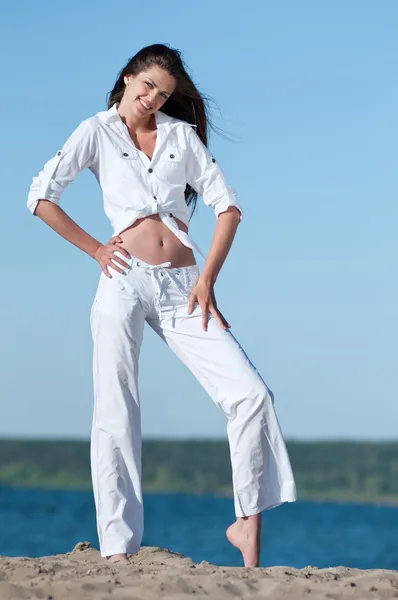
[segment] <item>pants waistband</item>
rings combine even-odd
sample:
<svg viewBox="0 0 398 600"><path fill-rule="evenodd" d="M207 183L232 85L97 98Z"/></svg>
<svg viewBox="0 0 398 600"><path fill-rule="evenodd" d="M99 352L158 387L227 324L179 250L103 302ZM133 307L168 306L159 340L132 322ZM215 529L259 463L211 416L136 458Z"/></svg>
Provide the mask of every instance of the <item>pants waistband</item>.
<svg viewBox="0 0 398 600"><path fill-rule="evenodd" d="M114 253L121 258L126 261L130 268L136 267L148 270L167 269L171 271L177 271L187 269L198 269L198 266L195 262L193 265L181 267L171 267L171 262L169 261L163 263L157 264L150 264L136 257L131 255L129 259L125 257L117 251Z"/></svg>

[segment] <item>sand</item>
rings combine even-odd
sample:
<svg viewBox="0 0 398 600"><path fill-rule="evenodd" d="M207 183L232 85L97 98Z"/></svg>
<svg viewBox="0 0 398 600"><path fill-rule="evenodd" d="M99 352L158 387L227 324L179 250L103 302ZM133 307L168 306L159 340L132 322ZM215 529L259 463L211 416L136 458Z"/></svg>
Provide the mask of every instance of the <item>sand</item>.
<svg viewBox="0 0 398 600"><path fill-rule="evenodd" d="M312 565L300 570L289 567L279 567L252 569L229 567L218 567L206 562L197 564L180 554L156 547L143 547L138 554L129 557L130 565L114 565L107 563L89 543L81 542L70 553L40 558L12 557L0 557L0 600L36 599L47 600L109 600L156 600L161 599L176 600L186 598L217 600L242 598L256 600L267 598L294 600L303 598L336 600L356 598L366 599L391 598L398 597L398 572L382 570L362 570L343 567L320 569Z"/></svg>

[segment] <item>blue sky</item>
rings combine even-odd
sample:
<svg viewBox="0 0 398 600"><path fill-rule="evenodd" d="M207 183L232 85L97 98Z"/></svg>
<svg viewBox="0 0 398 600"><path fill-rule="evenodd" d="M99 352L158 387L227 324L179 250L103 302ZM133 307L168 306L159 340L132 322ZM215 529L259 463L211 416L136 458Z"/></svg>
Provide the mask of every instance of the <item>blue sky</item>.
<svg viewBox="0 0 398 600"><path fill-rule="evenodd" d="M26 199L31 180L82 120L106 108L106 95L123 66L143 45L166 42L180 50L198 87L218 103L212 117L235 141L212 136L210 146L239 197L246 215L215 289L219 306L233 326L232 330L275 394L275 403L284 434L289 439L351 438L356 439L397 438L398 406L396 399L397 348L397 126L398 82L396 73L398 4L395 0L336 0L330 3L313 0L251 1L243 3L202 1L198 6L181 0L140 5L122 0L113 6L105 2L31 2L7 3L0 25L0 60L3 85L0 100L2 123L0 154L2 168L2 294L0 362L1 436L60 437L89 437L92 410L91 345L89 314L100 272L97 263L65 241L27 211ZM143 434L148 437L225 437L225 419L196 381L148 328L141 356L141 393ZM98 240L106 241L113 233L102 209L102 194L91 172L82 172L64 193L62 207ZM191 234L203 249L208 250L216 219L203 204L191 222Z"/></svg>

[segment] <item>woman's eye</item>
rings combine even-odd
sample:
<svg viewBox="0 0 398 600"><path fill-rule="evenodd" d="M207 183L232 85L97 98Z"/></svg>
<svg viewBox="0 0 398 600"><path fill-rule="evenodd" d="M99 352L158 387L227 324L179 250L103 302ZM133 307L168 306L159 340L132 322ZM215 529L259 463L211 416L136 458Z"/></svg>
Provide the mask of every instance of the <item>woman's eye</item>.
<svg viewBox="0 0 398 600"><path fill-rule="evenodd" d="M146 82L146 84L150 87L152 87L152 84L150 82Z"/></svg>

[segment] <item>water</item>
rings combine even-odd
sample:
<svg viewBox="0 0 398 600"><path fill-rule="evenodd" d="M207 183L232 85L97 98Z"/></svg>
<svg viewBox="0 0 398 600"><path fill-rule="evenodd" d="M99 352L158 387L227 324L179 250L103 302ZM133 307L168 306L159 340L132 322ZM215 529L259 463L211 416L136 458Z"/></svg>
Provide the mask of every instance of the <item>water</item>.
<svg viewBox="0 0 398 600"><path fill-rule="evenodd" d="M286 565L301 568L308 565L323 567L343 565L365 569L374 568L398 569L398 508L337 503L298 502L280 507L264 513L261 566ZM78 541L89 541L94 547L98 548L92 492L29 490L0 487L0 555L35 557L69 552ZM205 560L217 565L242 566L240 554L225 539L224 531L234 519L232 500L210 496L170 495L157 495L145 496L145 533L143 545L158 546L182 553L197 562Z"/></svg>

